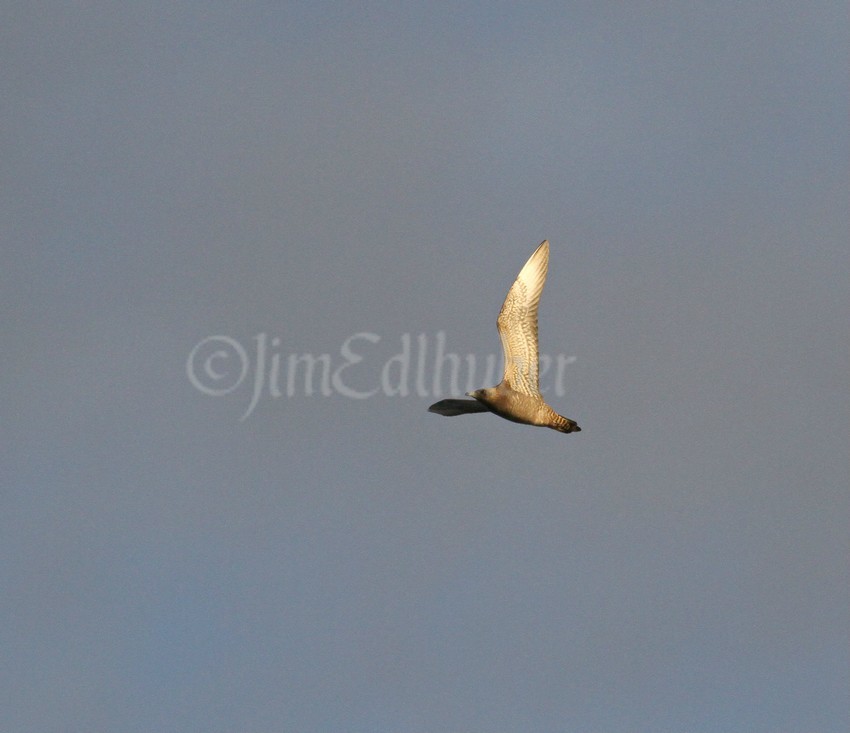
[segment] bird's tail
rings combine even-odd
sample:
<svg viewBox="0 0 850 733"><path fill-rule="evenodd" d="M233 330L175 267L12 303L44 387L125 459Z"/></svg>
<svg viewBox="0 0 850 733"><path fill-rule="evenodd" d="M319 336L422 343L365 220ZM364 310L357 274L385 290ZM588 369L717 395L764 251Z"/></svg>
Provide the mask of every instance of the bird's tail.
<svg viewBox="0 0 850 733"><path fill-rule="evenodd" d="M575 421L560 415L556 414L550 425L553 429L563 433L580 432L581 430L580 426Z"/></svg>

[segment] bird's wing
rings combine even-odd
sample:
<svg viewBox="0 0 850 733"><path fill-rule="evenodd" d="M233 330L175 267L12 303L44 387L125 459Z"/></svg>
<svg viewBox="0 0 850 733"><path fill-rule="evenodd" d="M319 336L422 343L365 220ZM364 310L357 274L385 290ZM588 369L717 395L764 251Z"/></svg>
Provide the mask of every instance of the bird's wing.
<svg viewBox="0 0 850 733"><path fill-rule="evenodd" d="M497 324L504 352L505 370L503 381L513 390L532 396L539 396L538 377L538 304L545 283L548 267L549 243L544 240L523 267L508 293L498 317Z"/></svg>
<svg viewBox="0 0 850 733"><path fill-rule="evenodd" d="M430 412L446 416L454 416L474 413L487 412L488 410L483 404L476 400L454 399L444 399L432 405L428 408Z"/></svg>

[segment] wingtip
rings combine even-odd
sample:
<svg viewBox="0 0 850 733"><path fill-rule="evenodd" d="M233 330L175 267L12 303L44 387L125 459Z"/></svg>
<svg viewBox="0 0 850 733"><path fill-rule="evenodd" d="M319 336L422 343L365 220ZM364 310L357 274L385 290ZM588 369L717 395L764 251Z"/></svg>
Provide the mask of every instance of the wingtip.
<svg viewBox="0 0 850 733"><path fill-rule="evenodd" d="M543 259L548 263L550 251L550 246L548 240L543 240L541 243L532 255L530 261L538 260Z"/></svg>

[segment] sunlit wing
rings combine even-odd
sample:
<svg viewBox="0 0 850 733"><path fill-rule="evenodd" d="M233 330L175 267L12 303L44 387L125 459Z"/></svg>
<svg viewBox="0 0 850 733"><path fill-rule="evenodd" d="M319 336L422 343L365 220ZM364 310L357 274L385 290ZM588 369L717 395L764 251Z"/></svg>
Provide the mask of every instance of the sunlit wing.
<svg viewBox="0 0 850 733"><path fill-rule="evenodd" d="M538 305L545 282L548 268L549 242L544 240L525 264L507 295L497 320L497 325L503 348L505 364L504 382L511 388L521 393L533 396L539 395L538 378Z"/></svg>

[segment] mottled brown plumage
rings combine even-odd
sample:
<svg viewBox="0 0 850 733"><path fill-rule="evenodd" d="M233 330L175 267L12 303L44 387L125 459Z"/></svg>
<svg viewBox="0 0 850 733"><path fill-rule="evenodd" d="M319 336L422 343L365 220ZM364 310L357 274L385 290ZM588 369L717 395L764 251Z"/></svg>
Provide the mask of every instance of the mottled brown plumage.
<svg viewBox="0 0 850 733"><path fill-rule="evenodd" d="M544 240L523 267L507 295L497 320L497 325L504 352L505 370L502 382L495 387L479 389L466 394L474 400L450 399L442 400L430 406L429 411L446 416L451 416L489 411L514 422L551 428L564 433L581 431L577 423L555 412L542 398L538 384L538 306L548 270L549 242Z"/></svg>

